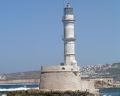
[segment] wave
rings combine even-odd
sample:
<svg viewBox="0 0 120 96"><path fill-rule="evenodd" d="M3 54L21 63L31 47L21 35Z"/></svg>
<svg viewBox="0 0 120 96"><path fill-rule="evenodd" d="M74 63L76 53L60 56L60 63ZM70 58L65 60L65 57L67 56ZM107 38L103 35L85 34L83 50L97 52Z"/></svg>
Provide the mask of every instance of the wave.
<svg viewBox="0 0 120 96"><path fill-rule="evenodd" d="M39 87L31 88L20 87L18 88L10 88L8 89L4 88L0 88L0 92L4 92L11 91L22 91L23 89L23 91L27 90L38 89L39 89Z"/></svg>

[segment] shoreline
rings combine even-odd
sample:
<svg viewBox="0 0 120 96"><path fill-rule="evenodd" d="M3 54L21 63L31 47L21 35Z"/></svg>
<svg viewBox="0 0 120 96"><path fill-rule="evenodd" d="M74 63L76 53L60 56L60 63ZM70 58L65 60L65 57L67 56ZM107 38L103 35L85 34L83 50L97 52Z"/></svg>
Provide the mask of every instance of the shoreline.
<svg viewBox="0 0 120 96"><path fill-rule="evenodd" d="M28 83L40 83L40 79L19 79L17 80L0 80L0 84L15 84Z"/></svg>
<svg viewBox="0 0 120 96"><path fill-rule="evenodd" d="M37 96L41 95L39 96L74 96L72 95L77 96L75 95L80 96L98 96L100 95L96 95L93 93L78 91L51 91L45 90L47 91L41 90L29 90L27 91L23 91L9 92L8 91L7 96L16 96L17 95L24 96L28 95Z"/></svg>

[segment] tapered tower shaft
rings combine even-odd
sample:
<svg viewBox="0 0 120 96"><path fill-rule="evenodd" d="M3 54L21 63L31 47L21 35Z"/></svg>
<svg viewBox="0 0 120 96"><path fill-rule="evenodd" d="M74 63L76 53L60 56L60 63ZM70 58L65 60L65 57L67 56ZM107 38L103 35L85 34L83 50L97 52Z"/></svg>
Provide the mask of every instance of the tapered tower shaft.
<svg viewBox="0 0 120 96"><path fill-rule="evenodd" d="M75 19L74 18L73 9L70 5L69 2L66 7L64 9L63 23L64 27L64 65L74 66L77 65L76 59L75 56L75 38L74 25Z"/></svg>

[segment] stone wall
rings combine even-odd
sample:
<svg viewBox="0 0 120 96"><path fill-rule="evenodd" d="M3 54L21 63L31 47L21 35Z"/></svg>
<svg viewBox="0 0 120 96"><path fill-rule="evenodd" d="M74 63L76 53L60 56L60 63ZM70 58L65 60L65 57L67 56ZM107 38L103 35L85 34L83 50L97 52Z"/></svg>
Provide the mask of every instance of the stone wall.
<svg viewBox="0 0 120 96"><path fill-rule="evenodd" d="M94 83L95 84L94 80L81 80L81 90L84 91L92 92L92 93L96 91L95 87Z"/></svg>
<svg viewBox="0 0 120 96"><path fill-rule="evenodd" d="M83 91L87 91L91 92L95 91L94 82L93 80L81 80L80 75L80 71L78 71L79 66L78 69L76 66L76 68L72 66L54 66L52 67L42 67L40 79L40 89L43 90L59 91L67 91L69 90L74 91L78 90Z"/></svg>
<svg viewBox="0 0 120 96"><path fill-rule="evenodd" d="M51 71L51 72L49 71L47 72L41 72L41 76L40 80L41 84L40 85L40 89L48 89L54 91L58 91L56 90L60 91L73 90L79 90L80 88L80 79L79 72L69 71Z"/></svg>
<svg viewBox="0 0 120 96"><path fill-rule="evenodd" d="M42 65L41 70L43 72L51 72L55 71L53 72L57 71L55 72L62 71L79 71L79 67L77 66L45 66L43 67Z"/></svg>

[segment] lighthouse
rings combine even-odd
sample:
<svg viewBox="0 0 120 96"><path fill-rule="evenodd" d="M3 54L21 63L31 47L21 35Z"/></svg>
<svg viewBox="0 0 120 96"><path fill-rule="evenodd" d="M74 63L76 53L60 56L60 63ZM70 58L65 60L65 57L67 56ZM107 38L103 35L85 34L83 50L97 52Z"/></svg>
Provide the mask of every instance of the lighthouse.
<svg viewBox="0 0 120 96"><path fill-rule="evenodd" d="M79 66L78 67L77 62L75 56L75 42L76 38L75 40L74 24L75 20L74 18L73 9L70 4L71 3L67 3L64 9L64 14L62 19L63 25L64 32L63 30L64 36L63 40L64 42L64 64L57 65L53 66L43 66L41 67L40 82L40 89L44 90L57 91L65 91L70 90L72 91L81 90L81 82Z"/></svg>
<svg viewBox="0 0 120 96"><path fill-rule="evenodd" d="M66 7L64 9L64 14L63 18L62 22L63 20L64 34L64 39L63 37L64 45L64 65L71 66L77 66L77 62L75 56L75 39L76 41L75 37L74 26L75 19L74 18L73 9L70 4L71 3L67 3Z"/></svg>

